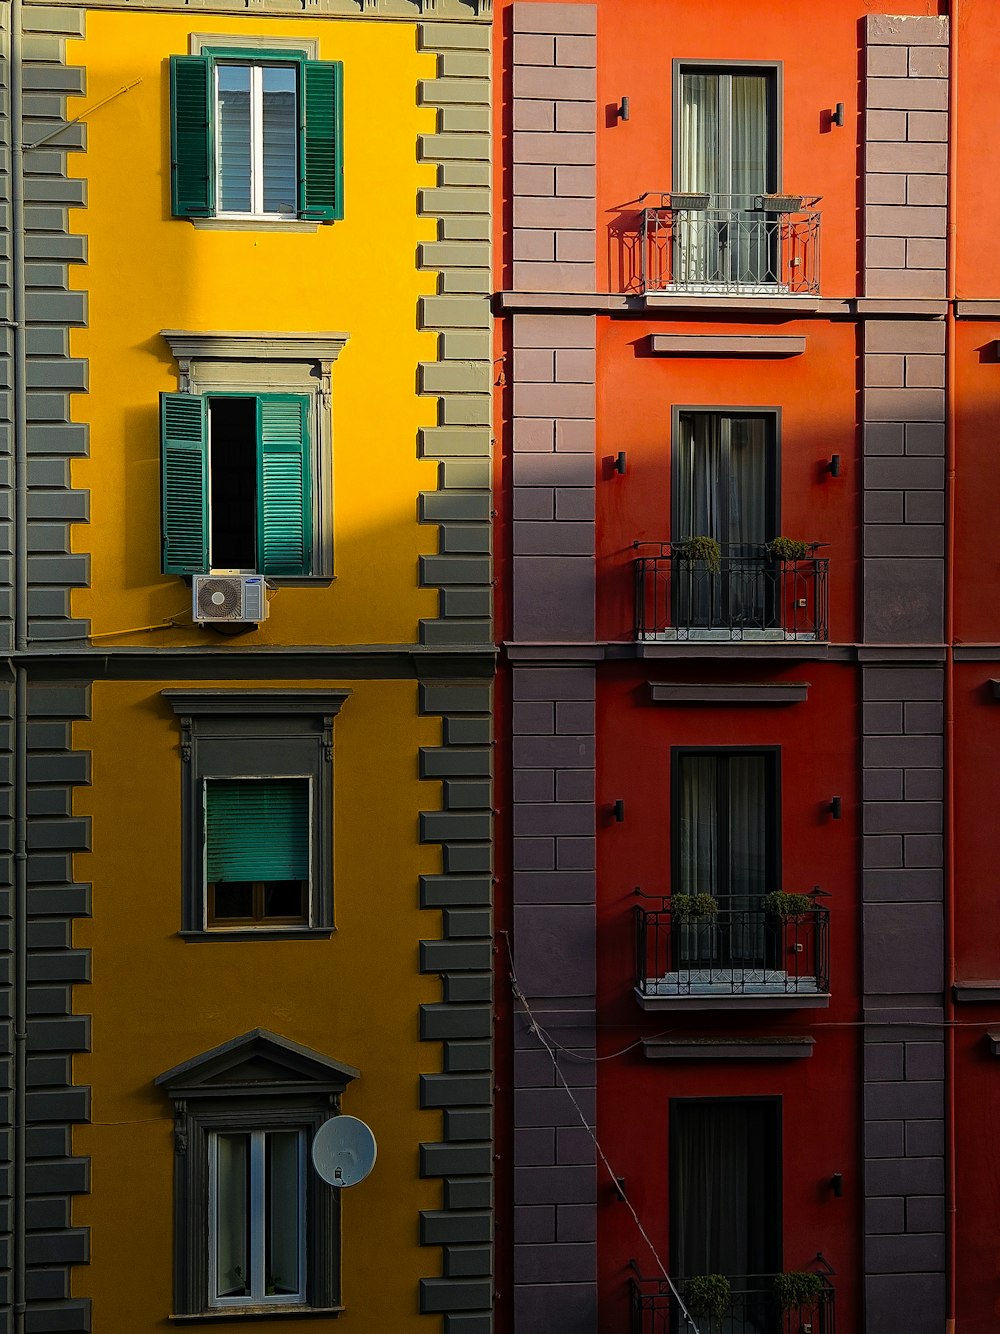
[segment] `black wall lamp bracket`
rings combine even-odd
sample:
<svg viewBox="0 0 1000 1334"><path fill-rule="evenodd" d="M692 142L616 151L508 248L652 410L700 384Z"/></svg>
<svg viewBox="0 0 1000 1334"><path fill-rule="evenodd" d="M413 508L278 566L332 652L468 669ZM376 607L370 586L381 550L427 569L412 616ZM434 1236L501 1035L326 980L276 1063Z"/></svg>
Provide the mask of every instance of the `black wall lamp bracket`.
<svg viewBox="0 0 1000 1334"><path fill-rule="evenodd" d="M623 96L617 108L617 115L619 120L627 122L630 118L630 100L628 96Z"/></svg>

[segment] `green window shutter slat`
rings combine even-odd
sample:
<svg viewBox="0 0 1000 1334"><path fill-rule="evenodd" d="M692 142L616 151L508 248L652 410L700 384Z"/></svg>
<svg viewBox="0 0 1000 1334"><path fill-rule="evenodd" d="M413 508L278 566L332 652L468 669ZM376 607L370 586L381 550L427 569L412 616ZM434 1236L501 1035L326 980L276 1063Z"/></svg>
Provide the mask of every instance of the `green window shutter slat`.
<svg viewBox="0 0 1000 1334"><path fill-rule="evenodd" d="M308 449L308 398L303 395L275 395L258 396L258 484L260 573L267 575L307 575L311 568L311 492Z"/></svg>
<svg viewBox="0 0 1000 1334"><path fill-rule="evenodd" d="M211 216L214 205L212 135L212 65L207 57L171 56L170 63L171 187L172 210L175 217Z"/></svg>
<svg viewBox="0 0 1000 1334"><path fill-rule="evenodd" d="M343 67L341 62L303 61L302 68L300 151L300 214L303 218L328 221L343 218Z"/></svg>
<svg viewBox="0 0 1000 1334"><path fill-rule="evenodd" d="M205 784L205 834L206 878L209 883L242 881L309 880L310 815L308 778L290 779L209 779Z"/></svg>
<svg viewBox="0 0 1000 1334"><path fill-rule="evenodd" d="M207 400L201 396L179 393L162 393L160 397L161 439L162 568L165 573L191 574L208 570L208 451Z"/></svg>

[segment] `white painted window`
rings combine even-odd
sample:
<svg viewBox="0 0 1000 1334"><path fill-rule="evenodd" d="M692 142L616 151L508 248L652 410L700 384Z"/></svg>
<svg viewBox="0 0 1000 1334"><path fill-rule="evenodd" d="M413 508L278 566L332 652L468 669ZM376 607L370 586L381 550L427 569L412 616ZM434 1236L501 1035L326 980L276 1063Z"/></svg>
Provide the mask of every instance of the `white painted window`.
<svg viewBox="0 0 1000 1334"><path fill-rule="evenodd" d="M222 215L285 218L295 218L298 210L297 129L297 72L295 64L282 64L221 61L215 64L215 104L217 135L216 170L217 213Z"/></svg>
<svg viewBox="0 0 1000 1334"><path fill-rule="evenodd" d="M306 1300L306 1227L305 1134L301 1129L279 1129L240 1131L212 1131L209 1136L209 1306L215 1307L305 1304Z"/></svg>

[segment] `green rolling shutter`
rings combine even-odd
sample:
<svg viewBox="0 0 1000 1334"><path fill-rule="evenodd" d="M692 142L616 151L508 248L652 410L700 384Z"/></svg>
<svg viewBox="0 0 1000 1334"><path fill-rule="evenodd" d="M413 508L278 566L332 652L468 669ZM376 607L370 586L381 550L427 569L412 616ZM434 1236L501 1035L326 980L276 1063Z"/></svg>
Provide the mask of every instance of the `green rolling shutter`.
<svg viewBox="0 0 1000 1334"><path fill-rule="evenodd" d="M208 779L205 790L205 825L206 879L207 883L259 881L308 881L310 834L309 780L305 778L268 778L264 779Z"/></svg>
<svg viewBox="0 0 1000 1334"><path fill-rule="evenodd" d="M311 569L311 491L308 448L308 396L275 394L258 396L258 469L259 545L260 572L265 575L308 575Z"/></svg>
<svg viewBox="0 0 1000 1334"><path fill-rule="evenodd" d="M302 111L300 135L300 214L301 218L325 221L343 218L343 67L341 62L304 61L301 67L302 90L301 99Z"/></svg>
<svg viewBox="0 0 1000 1334"><path fill-rule="evenodd" d="M214 205L212 134L212 64L207 57L171 56L170 62L171 187L172 213L179 217L211 216Z"/></svg>
<svg viewBox="0 0 1000 1334"><path fill-rule="evenodd" d="M208 571L208 452L207 400L201 396L179 393L162 393L160 397L161 441L162 567L164 573L190 574Z"/></svg>

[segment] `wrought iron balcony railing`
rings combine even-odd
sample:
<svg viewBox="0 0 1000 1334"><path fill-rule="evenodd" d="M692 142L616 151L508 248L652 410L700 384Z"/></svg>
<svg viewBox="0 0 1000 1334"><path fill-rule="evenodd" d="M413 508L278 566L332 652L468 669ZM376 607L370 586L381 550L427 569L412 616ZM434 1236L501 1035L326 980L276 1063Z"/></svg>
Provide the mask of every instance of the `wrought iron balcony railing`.
<svg viewBox="0 0 1000 1334"><path fill-rule="evenodd" d="M635 637L640 640L694 640L825 641L828 636L828 590L829 560L812 554L802 559L782 559L771 554L766 546L743 544L722 545L718 568L684 554L684 543L634 543L636 550L649 552L635 557Z"/></svg>
<svg viewBox="0 0 1000 1334"><path fill-rule="evenodd" d="M705 193L653 192L641 198L641 278L643 292L742 295L818 295L820 279L820 213L814 210L820 197L785 195L725 195Z"/></svg>
<svg viewBox="0 0 1000 1334"><path fill-rule="evenodd" d="M678 911L669 896L647 900L635 909L636 989L640 1000L725 997L826 996L829 992L829 909L819 906L813 896L809 909L783 917L744 897L719 898L715 914L694 918Z"/></svg>
<svg viewBox="0 0 1000 1334"><path fill-rule="evenodd" d="M637 1273L630 1279L631 1299L631 1334L692 1334L695 1326L700 1334L836 1334L835 1290L826 1273L817 1274L821 1285L817 1295L791 1305L783 1304L775 1287L776 1275L750 1275L730 1278L730 1298L723 1313L691 1314L696 1326L687 1323L665 1279L647 1279ZM685 1283L681 1280L678 1285L683 1296Z"/></svg>

